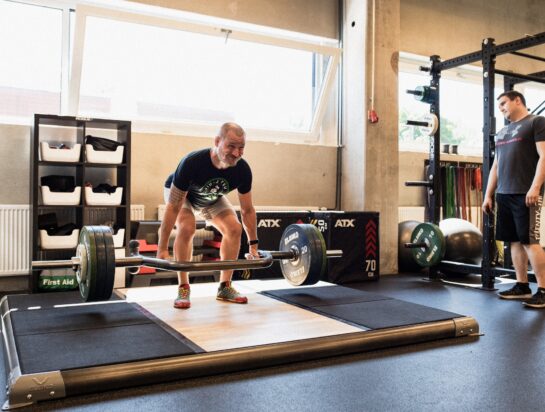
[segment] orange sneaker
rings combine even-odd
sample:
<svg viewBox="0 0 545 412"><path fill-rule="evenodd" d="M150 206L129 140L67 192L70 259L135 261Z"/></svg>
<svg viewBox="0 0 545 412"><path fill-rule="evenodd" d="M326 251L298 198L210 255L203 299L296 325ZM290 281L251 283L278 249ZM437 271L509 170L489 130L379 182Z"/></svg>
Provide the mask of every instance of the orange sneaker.
<svg viewBox="0 0 545 412"><path fill-rule="evenodd" d="M230 302L242 304L246 304L248 301L247 297L240 294L235 288L231 286L231 282L225 282L220 284L217 295L216 299Z"/></svg>
<svg viewBox="0 0 545 412"><path fill-rule="evenodd" d="M178 295L174 302L174 307L180 309L186 309L190 308L191 305L190 300L190 290L189 285L185 284L179 287L178 291Z"/></svg>

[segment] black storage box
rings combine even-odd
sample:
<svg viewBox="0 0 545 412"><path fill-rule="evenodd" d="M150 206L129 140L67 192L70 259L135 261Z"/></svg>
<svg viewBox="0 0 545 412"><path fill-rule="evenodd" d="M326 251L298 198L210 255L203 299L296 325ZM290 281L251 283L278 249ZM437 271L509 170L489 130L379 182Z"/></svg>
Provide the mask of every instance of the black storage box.
<svg viewBox="0 0 545 412"><path fill-rule="evenodd" d="M327 250L339 249L343 251L343 258L328 259L327 269L324 281L339 284L369 280L378 280L380 256L379 251L379 212L350 212L328 211L314 211L311 217L310 222L319 228L325 239Z"/></svg>
<svg viewBox="0 0 545 412"><path fill-rule="evenodd" d="M262 250L270 250L275 251L279 250L280 241L283 233L287 226L297 223L310 223L311 211L257 211L257 234L259 241L258 248ZM252 271L252 278L283 278L279 262L275 261L271 267ZM244 259L244 255L248 252L248 249L246 233L243 231L239 258Z"/></svg>

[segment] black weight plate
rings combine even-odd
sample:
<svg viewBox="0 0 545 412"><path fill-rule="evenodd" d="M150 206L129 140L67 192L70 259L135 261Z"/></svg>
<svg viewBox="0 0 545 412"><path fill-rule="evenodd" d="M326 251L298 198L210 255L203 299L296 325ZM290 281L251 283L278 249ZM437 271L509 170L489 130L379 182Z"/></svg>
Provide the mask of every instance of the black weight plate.
<svg viewBox="0 0 545 412"><path fill-rule="evenodd" d="M411 237L411 243L425 243L427 246L412 249L413 257L417 264L423 267L428 267L436 265L441 261L445 253L446 245L444 236L441 230L437 225L430 223L421 223L414 228Z"/></svg>
<svg viewBox="0 0 545 412"><path fill-rule="evenodd" d="M321 231L314 225L309 225L308 233L314 237L314 242L312 243L311 252L312 258L311 269L307 278L305 285L315 284L319 281L323 279L326 272L327 264L327 248Z"/></svg>
<svg viewBox="0 0 545 412"><path fill-rule="evenodd" d="M103 285L102 296L100 300L106 300L110 299L113 291L113 287L115 279L115 272L116 268L115 261L115 249L113 239L113 234L112 230L108 227L103 227L103 234L105 250L107 260L105 269L101 277L100 281Z"/></svg>
<svg viewBox="0 0 545 412"><path fill-rule="evenodd" d="M99 282L106 263L106 255L102 232L101 227L96 226L92 226L94 237L96 249L96 257L97 265L95 274L90 283L90 292L87 299L90 302L99 300L99 298L102 294L103 285Z"/></svg>
<svg viewBox="0 0 545 412"><path fill-rule="evenodd" d="M80 232L79 243L85 246L87 263L85 273L82 274L82 279L79 284L80 294L83 300L87 302L107 300L111 297L115 275L115 250L113 244L113 239L109 227L93 226L84 226Z"/></svg>
<svg viewBox="0 0 545 412"><path fill-rule="evenodd" d="M113 285L115 277L115 252L111 230L109 227L103 226L93 226L97 248L97 261L98 265L96 275L94 279L94 284L93 293L89 294L87 301L99 301L108 300L111 296L113 289Z"/></svg>
<svg viewBox="0 0 545 412"><path fill-rule="evenodd" d="M106 256L102 233L99 227L95 226L91 226L89 230L92 230L93 236L93 240L95 247L95 260L96 264L95 269L92 276L89 277L88 286L88 293L86 301L90 302L95 301L101 294L101 290L100 277L105 265Z"/></svg>
<svg viewBox="0 0 545 412"><path fill-rule="evenodd" d="M288 251L295 250L298 254L298 258L294 260L288 259L281 260L280 264L282 272L286 280L294 286L308 285L317 283L323 275L325 268L325 258L326 256L325 243L319 231L314 225L308 224L291 224L285 230L281 238L279 249L281 251Z"/></svg>

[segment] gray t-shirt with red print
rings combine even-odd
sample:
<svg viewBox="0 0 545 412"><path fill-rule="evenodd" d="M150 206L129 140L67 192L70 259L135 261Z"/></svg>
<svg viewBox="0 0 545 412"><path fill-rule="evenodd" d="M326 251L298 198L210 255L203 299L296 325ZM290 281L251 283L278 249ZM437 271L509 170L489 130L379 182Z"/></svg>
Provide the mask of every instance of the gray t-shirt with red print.
<svg viewBox="0 0 545 412"><path fill-rule="evenodd" d="M530 114L517 122L513 122L503 128L496 136L496 148L495 153L497 165L498 181L496 192L504 194L526 194L530 188L534 178L539 157L536 146L536 142L541 141L545 141L545 117Z"/></svg>

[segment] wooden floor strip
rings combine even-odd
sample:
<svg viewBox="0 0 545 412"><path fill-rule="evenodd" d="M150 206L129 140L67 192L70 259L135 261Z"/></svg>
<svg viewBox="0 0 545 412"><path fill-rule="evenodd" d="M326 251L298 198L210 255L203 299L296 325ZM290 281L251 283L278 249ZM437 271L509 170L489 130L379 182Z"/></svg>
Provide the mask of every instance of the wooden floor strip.
<svg viewBox="0 0 545 412"><path fill-rule="evenodd" d="M248 283L238 282L234 286L248 297L248 304L236 304L215 300L216 283L192 285L191 308L187 310L173 309L173 301L176 294L176 287L158 287L127 289L119 292L129 301L137 303L157 318L207 351L227 350L283 342L359 332L364 330L256 293L256 290L266 290L290 287L286 282L266 281L248 281Z"/></svg>

